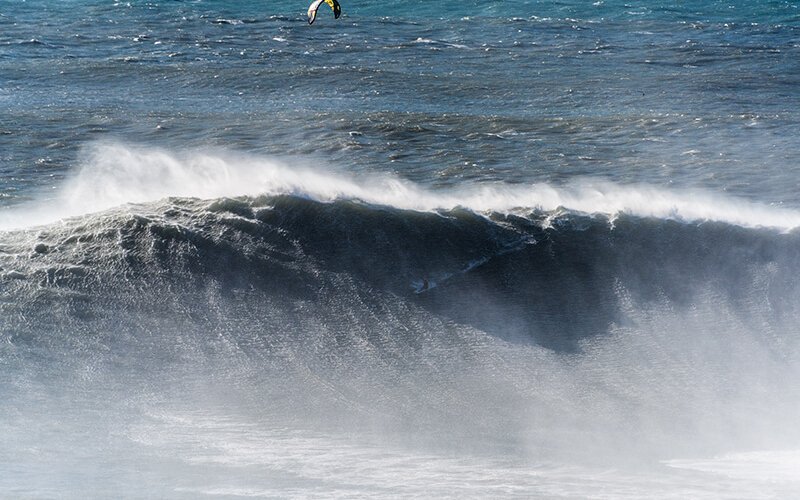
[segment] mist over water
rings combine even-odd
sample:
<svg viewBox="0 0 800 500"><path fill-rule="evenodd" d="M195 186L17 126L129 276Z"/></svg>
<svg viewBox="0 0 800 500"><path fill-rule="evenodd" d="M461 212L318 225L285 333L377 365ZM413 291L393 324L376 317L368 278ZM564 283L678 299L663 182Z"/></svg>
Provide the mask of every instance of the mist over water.
<svg viewBox="0 0 800 500"><path fill-rule="evenodd" d="M800 336L800 200L797 195L799 17L794 3L687 2L677 7L615 2L417 3L345 4L338 22L324 8L312 28L294 3L188 2L0 2L0 402L0 498L293 498L297 497L592 498L790 498L800 493Z"/></svg>
<svg viewBox="0 0 800 500"><path fill-rule="evenodd" d="M692 217L698 205L713 213L711 201L611 185L570 187L528 186L527 197L558 200L530 207L520 206L521 187L441 195L395 179L359 180L285 166L264 158L179 154L114 145L101 147L54 200L64 200L65 214L94 211L128 198L132 203L47 224L5 232L0 262L3 287L3 367L11 376L3 383L4 461L14 473L0 483L5 494L101 494L128 491L145 478L141 496L406 495L496 495L584 496L600 483L604 495L637 497L658 491L661 496L780 494L796 491L798 434L793 423L798 410L797 277L800 254L791 212L727 200L714 216ZM660 217L637 211L637 199L655 194L672 200L673 207ZM240 188L242 179L258 180L250 196L223 196ZM574 211L565 200L594 203L613 195L617 201ZM109 196L70 206L91 189ZM751 216L749 228L728 221ZM104 158L114 158L115 169L104 170ZM482 208L489 196L501 210ZM622 198L632 207L611 211Z"/></svg>
<svg viewBox="0 0 800 500"><path fill-rule="evenodd" d="M68 177L49 202L41 201L8 211L0 221L0 228L24 227L100 211L128 203L148 202L170 197L195 197L207 199L244 195L290 195L327 202L343 199L357 199L366 203L418 211L447 210L459 207L480 212L499 211L507 212L531 210L553 211L561 208L587 214L602 214L608 216L623 214L688 221L715 221L750 227L770 227L787 232L800 225L800 211L745 201L699 189L687 190L661 189L645 185L622 186L604 180L577 178L565 185L489 183L461 183L458 187L431 189L388 174L355 175L281 160L223 151L173 153L162 149L101 142L86 148L82 154L84 163L76 174Z"/></svg>

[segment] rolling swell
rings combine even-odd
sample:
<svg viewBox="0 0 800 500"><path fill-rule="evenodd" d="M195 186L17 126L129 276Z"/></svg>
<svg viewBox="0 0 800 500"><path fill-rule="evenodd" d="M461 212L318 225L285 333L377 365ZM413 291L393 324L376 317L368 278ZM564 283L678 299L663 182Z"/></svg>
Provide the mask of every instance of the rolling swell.
<svg viewBox="0 0 800 500"><path fill-rule="evenodd" d="M785 324L800 315L796 309L800 263L797 235L712 222L692 223L633 216L590 216L563 210L522 214L479 214L465 209L419 212L344 200L328 203L285 196L224 198L213 201L179 198L108 211L35 230L10 232L0 254L0 285L11 300L2 301L4 333L15 340L33 339L43 334L37 324L59 325L71 336L94 330L96 342L115 341L109 331L135 340L144 331L163 330L164 317L179 331L198 324L210 330L244 303L263 311L259 324L265 335L288 326L301 336L311 321L335 326L332 331L347 331L349 315L379 325L399 305L421 310L442 321L471 327L506 340L535 343L558 352L579 351L581 342L636 322L629 312L654 305L680 310L708 300L728 304L743 321L762 325ZM350 298L357 297L355 310L347 310Z"/></svg>

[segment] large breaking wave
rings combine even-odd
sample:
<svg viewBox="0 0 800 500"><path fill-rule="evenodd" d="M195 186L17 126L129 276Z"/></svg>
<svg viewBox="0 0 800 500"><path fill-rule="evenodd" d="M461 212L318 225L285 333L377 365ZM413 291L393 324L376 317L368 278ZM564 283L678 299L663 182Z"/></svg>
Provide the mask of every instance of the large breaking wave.
<svg viewBox="0 0 800 500"><path fill-rule="evenodd" d="M771 227L786 231L800 226L800 212L726 197L699 190L666 190L644 185L622 186L594 179L576 180L565 186L542 184L464 184L457 188L433 190L391 176L374 174L334 173L311 165L221 151L211 152L176 153L153 148L135 147L115 143L101 142L85 149L81 169L46 203L38 202L0 217L0 229L11 229L52 222L65 217L97 212L123 204L152 201L172 196L208 199L246 195L290 195L321 201L356 199L369 204L419 211L445 210L458 207L481 212L537 209L546 212L562 208L578 212L611 216L621 213L643 217L666 218L691 222L709 220L747 227Z"/></svg>
<svg viewBox="0 0 800 500"><path fill-rule="evenodd" d="M53 463L30 451L30 429L48 433L52 421L36 415L82 415L54 434L53 444L69 456L55 468L70 476L71 436L95 424L86 444L94 453L130 456L156 484L165 485L159 471L141 464L170 456L169 467L215 467L200 486L189 480L166 481L168 491L219 492L222 478L240 466L292 472L291 491L313 493L315 481L330 481L352 494L382 483L369 472L376 455L405 457L415 445L417 460L454 449L484 456L573 463L667 461L678 472L696 462L681 460L737 452L799 448L800 434L792 422L800 407L798 341L800 248L794 211L609 185L494 187L441 195L395 180L357 180L243 158L222 160L222 156L180 156L116 147L102 150L54 203L69 215L102 210L53 223L6 231L0 245L0 328L5 408L5 458L52 469ZM480 474L486 460L458 465L485 481L479 489L459 490L467 484L442 486L442 493L501 493L508 469L498 469L495 483ZM341 441L307 442L323 429L323 436L340 435L371 443L370 452L345 449ZM323 460L303 446L338 455L348 450L347 466ZM606 488L615 495L639 494L629 478ZM435 491L408 478L392 492ZM57 214L50 207L26 221L39 223ZM734 493L743 491L735 476L722 481ZM542 487L546 472L523 478Z"/></svg>

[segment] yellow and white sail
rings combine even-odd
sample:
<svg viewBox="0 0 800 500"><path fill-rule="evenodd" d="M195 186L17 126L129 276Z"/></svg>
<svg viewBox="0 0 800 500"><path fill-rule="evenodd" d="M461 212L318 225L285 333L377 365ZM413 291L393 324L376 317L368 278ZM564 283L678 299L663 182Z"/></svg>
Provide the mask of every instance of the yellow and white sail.
<svg viewBox="0 0 800 500"><path fill-rule="evenodd" d="M338 0L314 0L309 7L308 12L308 20L309 24L312 24L316 18L317 12L320 7L322 3L327 3L331 8L336 19L340 18L341 12L341 8Z"/></svg>

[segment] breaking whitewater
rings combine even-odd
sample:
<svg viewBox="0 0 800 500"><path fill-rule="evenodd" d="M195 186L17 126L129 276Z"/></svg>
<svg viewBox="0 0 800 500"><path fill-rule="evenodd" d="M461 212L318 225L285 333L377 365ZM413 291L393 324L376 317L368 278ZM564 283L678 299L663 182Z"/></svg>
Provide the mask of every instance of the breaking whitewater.
<svg viewBox="0 0 800 500"><path fill-rule="evenodd" d="M6 211L0 228L0 497L137 497L436 496L772 498L800 493L800 348L798 330L800 323L800 213L725 197L585 181L562 186L486 184L437 191L385 176L360 178L229 153L181 154L105 143L88 152L84 168L57 193Z"/></svg>

